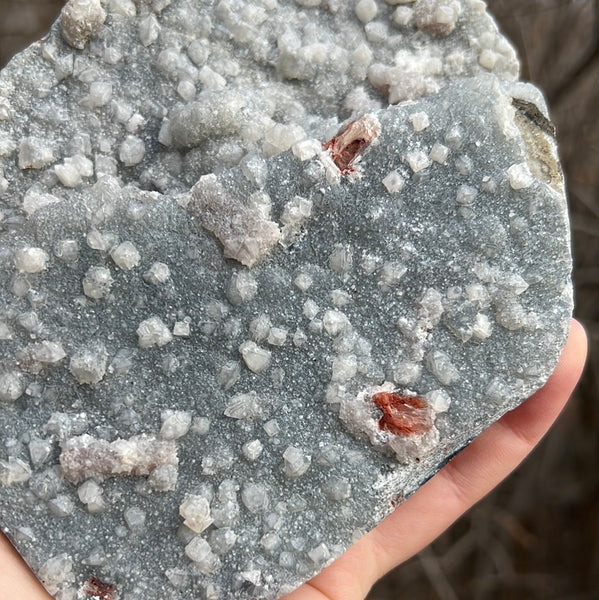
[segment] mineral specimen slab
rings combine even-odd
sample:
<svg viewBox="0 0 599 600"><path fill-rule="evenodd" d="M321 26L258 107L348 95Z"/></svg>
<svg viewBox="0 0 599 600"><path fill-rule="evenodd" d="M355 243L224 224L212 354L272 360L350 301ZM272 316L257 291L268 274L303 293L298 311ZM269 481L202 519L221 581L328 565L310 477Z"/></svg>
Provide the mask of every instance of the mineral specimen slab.
<svg viewBox="0 0 599 600"><path fill-rule="evenodd" d="M544 384L555 365L566 338L572 306L567 208L552 129L541 93L518 80L517 58L479 0L252 0L70 0L48 36L14 59L0 75L0 340L3 354L0 365L0 524L50 592L59 600L107 595L122 600L275 599L318 572L375 525L481 431Z"/></svg>

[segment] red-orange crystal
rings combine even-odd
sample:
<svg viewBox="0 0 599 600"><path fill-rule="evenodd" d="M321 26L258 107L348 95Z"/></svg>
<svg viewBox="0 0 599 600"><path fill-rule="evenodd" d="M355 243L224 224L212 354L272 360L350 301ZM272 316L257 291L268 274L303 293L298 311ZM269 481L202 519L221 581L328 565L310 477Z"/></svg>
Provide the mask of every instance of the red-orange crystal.
<svg viewBox="0 0 599 600"><path fill-rule="evenodd" d="M404 396L397 393L387 392L378 392L372 396L372 400L378 408L382 411L383 415L379 421L379 428L400 436L421 435L428 432L433 424L431 412L425 399L415 396Z"/></svg>
<svg viewBox="0 0 599 600"><path fill-rule="evenodd" d="M112 584L103 583L95 577L91 577L84 585L82 590L85 595L90 597L97 598L100 600L113 600L113 592L116 587Z"/></svg>
<svg viewBox="0 0 599 600"><path fill-rule="evenodd" d="M325 150L330 150L331 158L342 174L348 174L356 169L352 164L364 147L371 143L373 139L377 136L380 130L378 122L374 120L369 115L365 115L349 124L343 132L337 136L333 137L330 141L323 145Z"/></svg>

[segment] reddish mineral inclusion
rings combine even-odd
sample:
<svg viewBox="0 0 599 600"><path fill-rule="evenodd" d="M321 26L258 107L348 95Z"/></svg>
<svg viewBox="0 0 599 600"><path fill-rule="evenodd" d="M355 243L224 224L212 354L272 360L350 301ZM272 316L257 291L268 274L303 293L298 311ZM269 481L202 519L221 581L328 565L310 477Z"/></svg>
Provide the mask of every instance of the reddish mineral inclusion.
<svg viewBox="0 0 599 600"><path fill-rule="evenodd" d="M82 591L87 596L101 600L113 600L113 593L115 586L111 584L102 583L97 577L92 577L85 583Z"/></svg>
<svg viewBox="0 0 599 600"><path fill-rule="evenodd" d="M372 142L380 132L380 125L376 119L370 115L365 115L349 124L343 132L337 136L333 137L330 141L323 145L325 150L330 150L332 160L344 176L352 171L356 168L352 164L363 148Z"/></svg>
<svg viewBox="0 0 599 600"><path fill-rule="evenodd" d="M433 425L431 414L426 399L414 396L404 396L397 393L387 392L378 392L372 396L372 400L383 414L379 422L379 428L399 436L421 435L427 433Z"/></svg>

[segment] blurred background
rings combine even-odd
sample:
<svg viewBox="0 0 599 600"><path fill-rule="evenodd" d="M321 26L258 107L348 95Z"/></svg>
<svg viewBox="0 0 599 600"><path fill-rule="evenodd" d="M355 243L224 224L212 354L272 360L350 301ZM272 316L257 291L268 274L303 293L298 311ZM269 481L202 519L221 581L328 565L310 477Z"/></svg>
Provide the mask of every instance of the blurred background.
<svg viewBox="0 0 599 600"><path fill-rule="evenodd" d="M488 0L488 6L506 35L518 49L523 63L523 78L538 84L547 96L557 128L561 155L567 178L572 219L578 318L585 324L591 340L591 352L585 376L573 400L552 432L521 468L426 550L388 575L373 588L369 600L599 600L599 190L599 0ZM63 0L0 0L0 68L18 51L43 35L62 7Z"/></svg>

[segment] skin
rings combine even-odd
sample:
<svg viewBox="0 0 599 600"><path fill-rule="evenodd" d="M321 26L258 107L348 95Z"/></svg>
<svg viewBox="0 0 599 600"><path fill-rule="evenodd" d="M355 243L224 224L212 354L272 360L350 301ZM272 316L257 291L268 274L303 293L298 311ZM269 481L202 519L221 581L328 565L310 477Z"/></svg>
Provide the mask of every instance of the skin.
<svg viewBox="0 0 599 600"><path fill-rule="evenodd" d="M458 518L510 474L539 442L560 414L579 379L586 359L587 343L585 332L579 322L573 321L569 337L559 363L545 386L525 402L491 426L403 504L341 557L315 577L281 600L363 600L374 583L387 572L413 556L434 540ZM0 540L0 597L15 600L51 600L44 590L10 543L2 536Z"/></svg>

